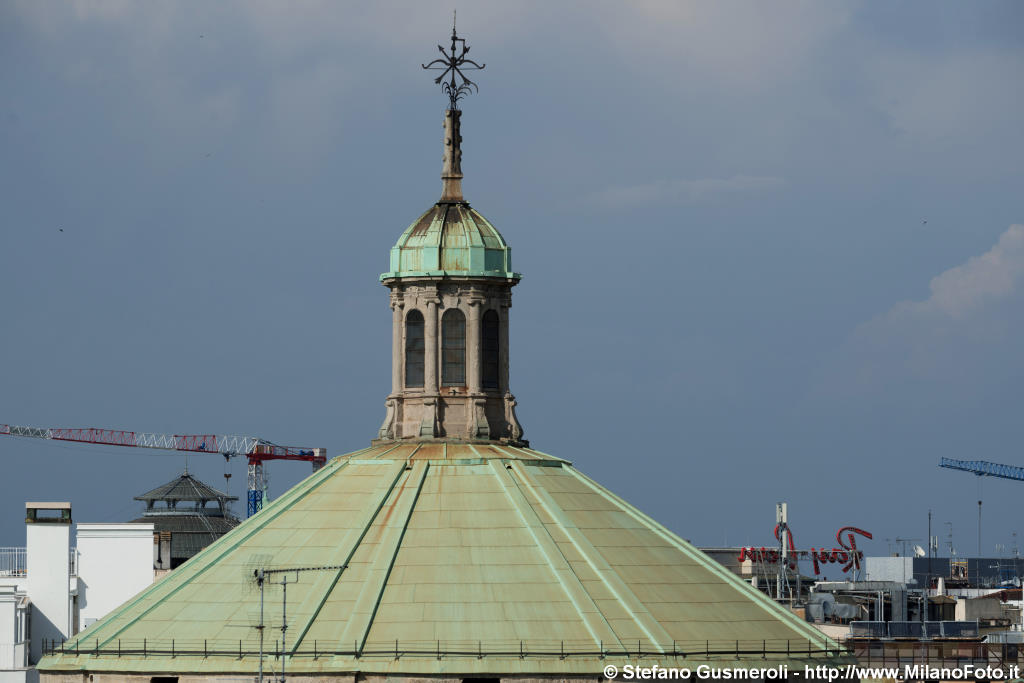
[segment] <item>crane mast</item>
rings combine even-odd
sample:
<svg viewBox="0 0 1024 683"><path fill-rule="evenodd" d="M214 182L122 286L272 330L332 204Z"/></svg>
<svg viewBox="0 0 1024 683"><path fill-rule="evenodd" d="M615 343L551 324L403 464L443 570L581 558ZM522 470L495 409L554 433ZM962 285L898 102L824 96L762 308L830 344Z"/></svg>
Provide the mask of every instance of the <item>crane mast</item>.
<svg viewBox="0 0 1024 683"><path fill-rule="evenodd" d="M326 464L326 450L321 448L305 448L280 446L261 438L246 436L203 434L177 435L94 428L42 428L0 424L0 435L7 435L60 441L187 452L214 453L228 457L245 456L248 462L247 491L247 517L251 517L261 510L266 497L267 483L264 462L271 460L286 460L311 462L314 472Z"/></svg>
<svg viewBox="0 0 1024 683"><path fill-rule="evenodd" d="M1019 481L1024 481L1024 468L1010 465L985 461L966 461L942 457L940 461L940 467L968 472L980 477L988 476ZM978 516L978 555L981 556L982 545L981 541L982 535L982 502L979 485Z"/></svg>

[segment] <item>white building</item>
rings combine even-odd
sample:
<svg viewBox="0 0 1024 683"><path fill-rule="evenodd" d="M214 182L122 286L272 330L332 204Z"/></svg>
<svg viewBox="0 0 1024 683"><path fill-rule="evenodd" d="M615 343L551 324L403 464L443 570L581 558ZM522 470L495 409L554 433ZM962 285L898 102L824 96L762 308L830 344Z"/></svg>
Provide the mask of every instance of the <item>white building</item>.
<svg viewBox="0 0 1024 683"><path fill-rule="evenodd" d="M71 548L71 504L66 502L28 502L26 506L26 547L0 548L0 683L21 683L38 679L33 665L40 659L45 641L65 641L153 582L153 525L140 523L118 524L80 524L76 526L77 548Z"/></svg>
<svg viewBox="0 0 1024 683"><path fill-rule="evenodd" d="M913 567L914 557L906 556L882 556L878 557L864 557L865 581L874 581L893 582L907 584L914 581L914 571Z"/></svg>

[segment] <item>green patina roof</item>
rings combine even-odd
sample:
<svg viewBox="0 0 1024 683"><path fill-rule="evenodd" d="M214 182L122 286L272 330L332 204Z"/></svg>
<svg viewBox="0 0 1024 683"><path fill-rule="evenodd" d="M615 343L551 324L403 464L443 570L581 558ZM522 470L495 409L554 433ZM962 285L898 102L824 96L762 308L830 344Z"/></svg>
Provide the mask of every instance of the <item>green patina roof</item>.
<svg viewBox="0 0 1024 683"><path fill-rule="evenodd" d="M390 252L390 271L381 275L381 280L399 277L429 277L452 276L489 277L519 280L521 275L512 271L511 250L497 229L467 203L437 203L425 212L405 230Z"/></svg>
<svg viewBox="0 0 1024 683"><path fill-rule="evenodd" d="M662 666L767 666L812 660L833 664L847 660L827 654L835 644L683 540L559 459L533 450L506 446L431 442L380 445L335 459L173 572L89 628L39 666L49 672L254 673L257 667L259 592L252 577L254 569L307 568L288 576L288 673L371 672L426 675L543 674L599 675L606 663L657 663ZM266 588L266 651L273 652L281 623L281 588ZM266 658L266 670L280 668L279 660Z"/></svg>

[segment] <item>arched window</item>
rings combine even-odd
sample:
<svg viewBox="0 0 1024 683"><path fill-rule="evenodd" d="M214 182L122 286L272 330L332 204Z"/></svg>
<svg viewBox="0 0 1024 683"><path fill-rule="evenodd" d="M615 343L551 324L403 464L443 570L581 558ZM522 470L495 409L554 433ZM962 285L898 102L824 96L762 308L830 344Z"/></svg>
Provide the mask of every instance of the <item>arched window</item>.
<svg viewBox="0 0 1024 683"><path fill-rule="evenodd" d="M499 382L499 319L497 312L493 310L487 310L483 317L481 331L481 378L482 388L495 390L500 389Z"/></svg>
<svg viewBox="0 0 1024 683"><path fill-rule="evenodd" d="M466 350L466 326L464 314L457 309L448 309L442 317L442 384L446 386L464 386L466 382L465 360Z"/></svg>
<svg viewBox="0 0 1024 683"><path fill-rule="evenodd" d="M425 352L424 329L424 316L417 310L411 310L406 317L405 364L405 387L424 387Z"/></svg>

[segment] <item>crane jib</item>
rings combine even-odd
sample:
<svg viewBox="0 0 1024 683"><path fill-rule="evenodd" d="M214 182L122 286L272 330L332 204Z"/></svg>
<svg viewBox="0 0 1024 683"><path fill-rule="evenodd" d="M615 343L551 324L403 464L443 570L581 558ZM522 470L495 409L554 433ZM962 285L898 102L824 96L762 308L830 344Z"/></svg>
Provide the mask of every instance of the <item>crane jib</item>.
<svg viewBox="0 0 1024 683"><path fill-rule="evenodd" d="M263 462L270 460L284 460L312 462L314 472L326 464L326 449L284 447L256 437L206 434L176 435L93 428L42 428L0 424L0 435L5 435L71 442L188 452L195 452L247 457L249 466L249 480L248 511L250 516L260 510L266 497L266 481L263 471Z"/></svg>
<svg viewBox="0 0 1024 683"><path fill-rule="evenodd" d="M988 476L1016 480L1024 480L1024 468L1010 465L985 461L968 461L945 458L941 458L940 467L969 472L979 476Z"/></svg>
<svg viewBox="0 0 1024 683"><path fill-rule="evenodd" d="M280 446L260 438L245 436L203 434L197 435L165 434L94 428L42 428L0 424L0 435L6 435L94 444L181 451L216 453L233 456L242 455L252 455L264 459L291 459L305 461L314 461L322 457L317 454L318 449Z"/></svg>

